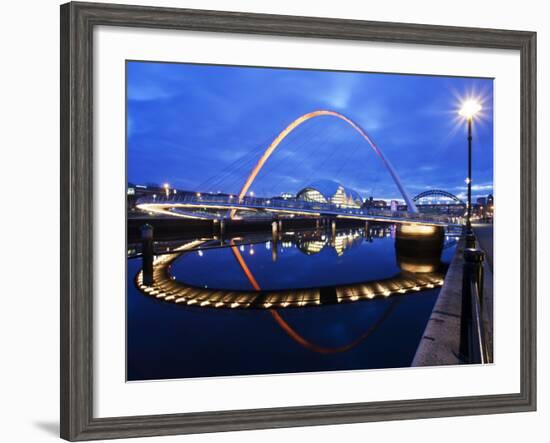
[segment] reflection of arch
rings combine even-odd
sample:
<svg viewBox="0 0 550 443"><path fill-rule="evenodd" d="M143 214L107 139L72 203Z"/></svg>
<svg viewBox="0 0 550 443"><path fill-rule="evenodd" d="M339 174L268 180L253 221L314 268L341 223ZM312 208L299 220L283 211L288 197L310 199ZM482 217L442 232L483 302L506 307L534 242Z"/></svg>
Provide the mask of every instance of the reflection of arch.
<svg viewBox="0 0 550 443"><path fill-rule="evenodd" d="M308 349L321 354L332 354L345 352L350 350L358 345L372 335L392 313L400 300L398 297L397 299L393 300L380 317L362 334L354 340L346 345L334 348L323 347L315 344L305 339L299 334L285 321L277 310L270 310L270 313L277 323L284 331L288 335L299 344Z"/></svg>
<svg viewBox="0 0 550 443"><path fill-rule="evenodd" d="M450 199L458 203L458 204L465 205L465 203L459 198L453 194L443 190L436 189L432 189L432 190L425 191L417 195L413 198L413 201L416 202L421 199L425 197L432 196L436 196L445 197Z"/></svg>
<svg viewBox="0 0 550 443"><path fill-rule="evenodd" d="M397 305L397 301L394 300L386 309L377 321L373 324L362 334L354 340L346 345L340 347L330 348L317 345L306 339L301 335L285 321L278 311L274 309L269 310L272 316L277 323L289 337L302 346L317 353L326 354L332 354L345 352L355 347L372 335L391 314ZM245 261L237 248L231 240L231 247L234 254L247 278L256 291L260 291L261 289L253 275L250 271Z"/></svg>
<svg viewBox="0 0 550 443"><path fill-rule="evenodd" d="M288 135L297 127L308 120L320 116L332 116L340 119L347 123L361 135L365 139L381 160L393 179L404 199L410 212L418 212L414 202L403 187L397 174L392 166L368 135L360 126L345 116L337 112L328 110L318 110L300 116L287 126L271 143L252 170L240 191L238 196L240 201L245 196L256 177L266 162L275 150L284 139ZM234 217L236 211L234 208L230 213L230 218Z"/></svg>

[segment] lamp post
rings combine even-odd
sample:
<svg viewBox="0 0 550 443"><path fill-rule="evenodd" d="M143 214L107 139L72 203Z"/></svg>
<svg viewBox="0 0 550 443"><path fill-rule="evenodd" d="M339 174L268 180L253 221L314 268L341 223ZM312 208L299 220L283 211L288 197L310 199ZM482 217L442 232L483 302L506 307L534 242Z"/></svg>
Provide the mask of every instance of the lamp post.
<svg viewBox="0 0 550 443"><path fill-rule="evenodd" d="M471 223L472 204L471 199L472 171L472 122L474 117L482 108L481 104L474 100L466 100L462 105L458 114L467 119L468 135L467 139L468 141L468 157L467 196L468 200L466 230L466 248L475 248L475 237L472 230Z"/></svg>

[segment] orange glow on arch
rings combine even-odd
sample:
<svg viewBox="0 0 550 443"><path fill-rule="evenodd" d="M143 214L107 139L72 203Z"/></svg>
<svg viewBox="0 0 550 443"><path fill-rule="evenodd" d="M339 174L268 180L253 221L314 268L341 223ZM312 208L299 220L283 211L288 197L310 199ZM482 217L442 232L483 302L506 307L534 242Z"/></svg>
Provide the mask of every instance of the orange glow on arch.
<svg viewBox="0 0 550 443"><path fill-rule="evenodd" d="M253 287L255 291L262 291L259 285L248 267L236 245L235 244L233 238L230 242L231 248L232 251L243 272Z"/></svg>
<svg viewBox="0 0 550 443"><path fill-rule="evenodd" d="M348 124L363 137L385 165L404 198L411 212L417 212L415 204L402 186L400 181L394 169L365 131L349 118L335 111L327 110L317 110L300 116L296 119L285 128L271 143L254 167L248 177L241 189L238 195L238 200L241 201L246 194L262 168L266 162L285 137L290 134L293 130L306 121L319 116L332 116L344 121ZM234 218L237 210L233 208L230 212L230 218Z"/></svg>

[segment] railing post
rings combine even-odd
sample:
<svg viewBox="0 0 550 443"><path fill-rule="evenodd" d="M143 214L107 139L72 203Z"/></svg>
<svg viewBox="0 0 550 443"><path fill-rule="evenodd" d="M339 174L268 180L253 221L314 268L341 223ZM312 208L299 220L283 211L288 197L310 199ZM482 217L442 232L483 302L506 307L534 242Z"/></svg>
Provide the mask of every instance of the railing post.
<svg viewBox="0 0 550 443"><path fill-rule="evenodd" d="M483 291L483 283L484 275L483 264L485 256L484 252L478 249L467 248L464 250L464 254L465 268L467 265L470 275L471 279L476 285L478 289L478 293L481 305L483 303L482 299Z"/></svg>
<svg viewBox="0 0 550 443"><path fill-rule="evenodd" d="M464 257L462 288L461 314L460 333L460 346L459 353L465 361L469 362L471 358L470 345L471 315L472 308L471 305L471 287L470 283L471 279L471 265L466 260L466 251Z"/></svg>
<svg viewBox="0 0 550 443"><path fill-rule="evenodd" d="M472 249L474 249L476 246L476 241L474 233L468 232L466 234L466 247Z"/></svg>
<svg viewBox="0 0 550 443"><path fill-rule="evenodd" d="M141 227L142 251L142 260L143 284L147 286L153 285L153 261L154 257L153 242L153 226L146 224Z"/></svg>
<svg viewBox="0 0 550 443"><path fill-rule="evenodd" d="M484 271L483 264L485 257L485 255L483 251L476 249L472 249L471 256L467 258L472 264L472 277L477 289L479 300L480 308L483 309L484 282Z"/></svg>
<svg viewBox="0 0 550 443"><path fill-rule="evenodd" d="M484 274L483 269L484 253L479 250L467 247L464 251L464 259L462 293L462 303L460 333L460 353L465 360L470 363L480 363L486 360L485 338L483 331L483 290Z"/></svg>

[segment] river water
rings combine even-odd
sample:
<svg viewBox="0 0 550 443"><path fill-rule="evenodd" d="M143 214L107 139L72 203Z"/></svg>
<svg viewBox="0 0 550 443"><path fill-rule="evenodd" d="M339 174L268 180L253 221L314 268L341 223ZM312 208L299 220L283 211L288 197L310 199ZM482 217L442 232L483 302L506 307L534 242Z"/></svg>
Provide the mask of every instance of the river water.
<svg viewBox="0 0 550 443"><path fill-rule="evenodd" d="M155 250L171 253L160 257L171 258L165 268L169 286L178 288L165 300L144 291L136 277L141 272L142 260L130 253L127 264L127 377L129 381L180 378L405 367L410 365L439 292L439 284L417 287L415 281L442 281L455 249L455 237L442 236L440 247L423 254L423 242L401 244L395 225L379 225L368 229L355 227L336 231L308 231L286 232L277 236L256 234L223 239L198 239L191 250L186 250L190 241L158 243ZM190 288L202 291L197 303L176 303L180 294L189 294ZM237 292L257 299L251 303L222 303Z"/></svg>

